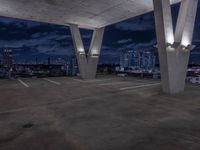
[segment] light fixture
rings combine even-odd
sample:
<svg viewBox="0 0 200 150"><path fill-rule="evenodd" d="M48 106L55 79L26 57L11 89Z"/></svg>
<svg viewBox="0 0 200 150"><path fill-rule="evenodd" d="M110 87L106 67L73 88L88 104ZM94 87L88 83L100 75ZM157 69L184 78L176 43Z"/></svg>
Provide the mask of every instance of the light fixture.
<svg viewBox="0 0 200 150"><path fill-rule="evenodd" d="M191 45L187 45L187 46L181 44L181 48L184 52L185 51L191 50L192 46Z"/></svg>
<svg viewBox="0 0 200 150"><path fill-rule="evenodd" d="M169 48L173 48L173 42L172 44L170 43L166 43L166 46Z"/></svg>
<svg viewBox="0 0 200 150"><path fill-rule="evenodd" d="M99 54L92 54L91 57L99 57Z"/></svg>
<svg viewBox="0 0 200 150"><path fill-rule="evenodd" d="M169 43L166 44L167 48L167 52L168 51L170 52L175 51L174 45Z"/></svg>
<svg viewBox="0 0 200 150"><path fill-rule="evenodd" d="M84 53L84 48L80 47L79 46L78 50L81 54L81 52Z"/></svg>
<svg viewBox="0 0 200 150"><path fill-rule="evenodd" d="M78 52L79 55L85 55L85 53L83 52Z"/></svg>
<svg viewBox="0 0 200 150"><path fill-rule="evenodd" d="M90 51L91 53L91 55L99 55L99 50L98 49L93 47Z"/></svg>
<svg viewBox="0 0 200 150"><path fill-rule="evenodd" d="M167 49L169 51L175 51L180 45L180 43L174 42L172 44L170 43L166 43Z"/></svg>

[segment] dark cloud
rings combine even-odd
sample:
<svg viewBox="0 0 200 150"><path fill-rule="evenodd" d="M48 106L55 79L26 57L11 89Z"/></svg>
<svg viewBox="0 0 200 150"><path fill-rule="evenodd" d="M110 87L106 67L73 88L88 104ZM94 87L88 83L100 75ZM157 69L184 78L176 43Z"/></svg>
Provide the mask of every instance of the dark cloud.
<svg viewBox="0 0 200 150"><path fill-rule="evenodd" d="M61 57L70 56L74 54L74 50L73 46L70 32L68 27L51 24L29 21L20 20L11 18L1 17L0 20L0 52L5 48L12 48L17 59L27 59L25 60L33 59L36 57L45 58L49 56L54 57ZM101 62L108 63L114 63L119 62L119 58L120 54L123 50L144 50L148 49L151 50L155 50L154 45L156 44L156 40L155 27L153 13L152 12L148 13L148 14L136 17L120 23L106 27L103 43L101 57ZM200 10L198 10L197 16L197 20L195 26L194 39L194 43L196 47L191 53L191 60L198 60L200 51ZM88 52L92 37L92 31L86 30L81 30L82 39L86 49ZM179 5L174 5L172 11L174 15L173 19L175 24L176 22L178 10Z"/></svg>
<svg viewBox="0 0 200 150"><path fill-rule="evenodd" d="M124 22L119 23L115 25L115 28L120 30L127 31L139 31L154 30L155 26L154 23L154 19L152 13L148 13L147 15L143 15L129 20Z"/></svg>
<svg viewBox="0 0 200 150"><path fill-rule="evenodd" d="M123 39L116 42L119 44L124 44L132 42L132 39L128 38L130 39Z"/></svg>

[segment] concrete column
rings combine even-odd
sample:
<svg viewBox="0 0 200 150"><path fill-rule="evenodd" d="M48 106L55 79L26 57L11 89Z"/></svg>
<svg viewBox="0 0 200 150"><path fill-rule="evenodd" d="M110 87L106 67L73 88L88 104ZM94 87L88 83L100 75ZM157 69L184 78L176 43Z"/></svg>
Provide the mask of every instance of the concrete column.
<svg viewBox="0 0 200 150"><path fill-rule="evenodd" d="M104 32L104 28L95 29L93 33L92 41L91 42L89 52L87 55L85 52L84 46L83 44L78 26L73 24L70 25L70 29L72 36L73 42L75 50L79 68L80 73L82 78L85 79L94 79L96 75L97 67L99 60L100 52L103 38Z"/></svg>
<svg viewBox="0 0 200 150"><path fill-rule="evenodd" d="M165 93L173 94L178 93L184 91L186 74L191 46L193 33L196 14L198 0L182 0L177 23L176 30L174 35L172 19L171 9L169 0L153 0L154 4L154 11L156 27L157 38L159 53L160 66L162 82L162 88Z"/></svg>
<svg viewBox="0 0 200 150"><path fill-rule="evenodd" d="M100 29L95 29L93 33L92 41L91 42L89 51L88 56L88 78L95 78L96 74L96 72L99 60L101 47L104 33L104 28L98 28Z"/></svg>

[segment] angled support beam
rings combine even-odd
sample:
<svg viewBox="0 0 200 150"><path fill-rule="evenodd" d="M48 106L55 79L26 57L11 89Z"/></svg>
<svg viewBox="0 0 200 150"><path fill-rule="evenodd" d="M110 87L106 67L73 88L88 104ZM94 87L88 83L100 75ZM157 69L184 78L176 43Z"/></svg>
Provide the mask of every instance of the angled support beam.
<svg viewBox="0 0 200 150"><path fill-rule="evenodd" d="M94 79L96 75L97 67L99 59L102 42L104 33L104 28L95 29L93 32L93 35L92 40L90 46L89 53L87 54L85 53L85 49L83 44L81 36L80 31L77 25L71 24L70 27L70 29L72 36L74 46L77 59L80 73L82 78L85 79Z"/></svg>
<svg viewBox="0 0 200 150"><path fill-rule="evenodd" d="M179 12L176 28L175 34L174 35L173 27L171 9L170 4L170 0L153 0L154 4L154 12L156 28L157 38L159 53L160 66L162 82L162 88L165 93L174 94L184 91L186 74L187 73L187 69L192 41L195 21L197 9L198 0L182 0Z"/></svg>

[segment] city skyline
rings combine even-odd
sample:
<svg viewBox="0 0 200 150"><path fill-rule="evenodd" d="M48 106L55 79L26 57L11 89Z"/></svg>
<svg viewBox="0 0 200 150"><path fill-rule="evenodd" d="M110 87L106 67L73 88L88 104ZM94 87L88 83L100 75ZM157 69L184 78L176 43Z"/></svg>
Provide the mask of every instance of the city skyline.
<svg viewBox="0 0 200 150"><path fill-rule="evenodd" d="M17 60L29 60L37 58L43 60L41 59L46 59L49 57L56 58L70 56L74 56L73 45L70 32L68 27L58 25L43 23L14 19L10 18L0 17L0 34L2 35L0 38L0 49L1 55L4 48L12 48L14 56ZM122 51L127 50L142 50L157 51L155 47L156 43L155 28L154 21L153 12L140 16L106 27L102 48L100 62L108 64L111 63L120 63L120 55ZM200 14L200 9L197 13L197 18L195 28L193 44L196 45L195 49L192 51L190 63L194 62L200 64L200 43L200 19L198 19ZM88 30L81 30L83 41L87 51L89 48L90 40L92 36L92 32ZM176 20L178 12L179 4L175 4L177 5L172 6L172 13L175 14L173 20Z"/></svg>

